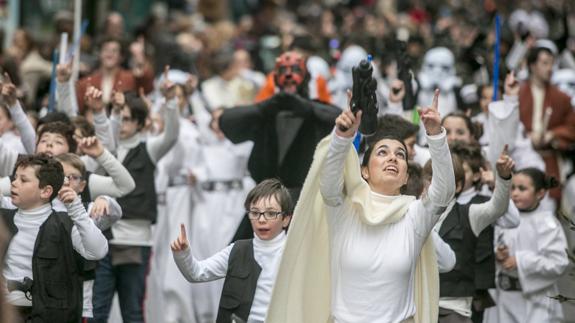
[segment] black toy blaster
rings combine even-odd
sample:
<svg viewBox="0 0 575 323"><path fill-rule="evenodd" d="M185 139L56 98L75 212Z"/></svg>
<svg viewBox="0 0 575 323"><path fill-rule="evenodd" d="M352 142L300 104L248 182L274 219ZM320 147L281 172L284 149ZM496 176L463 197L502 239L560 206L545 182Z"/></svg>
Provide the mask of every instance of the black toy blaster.
<svg viewBox="0 0 575 323"><path fill-rule="evenodd" d="M352 94L350 105L351 110L355 115L359 110L363 111L361 123L358 131L365 136L373 135L377 128L377 118L378 110L376 93L377 85L377 81L372 77L373 69L371 62L371 55L368 56L367 60L363 60L356 66L352 68L353 83ZM344 131L348 129L340 129Z"/></svg>
<svg viewBox="0 0 575 323"><path fill-rule="evenodd" d="M398 41L398 49L396 57L398 72L398 79L404 83L405 95L403 101L403 110L410 110L414 108L416 104L416 99L412 83L411 60L406 52L406 43L403 41ZM390 89L396 94L402 89Z"/></svg>

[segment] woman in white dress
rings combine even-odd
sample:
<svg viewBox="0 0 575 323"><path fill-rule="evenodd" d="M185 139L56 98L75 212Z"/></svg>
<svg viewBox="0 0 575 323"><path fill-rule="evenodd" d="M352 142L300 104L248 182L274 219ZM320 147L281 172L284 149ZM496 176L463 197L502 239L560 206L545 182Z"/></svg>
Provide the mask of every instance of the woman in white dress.
<svg viewBox="0 0 575 323"><path fill-rule="evenodd" d="M566 237L560 224L552 212L544 209L540 203L548 189L557 186L557 181L536 168L527 168L517 172L513 177L512 184L512 199L520 211L521 217L521 222L518 228L501 230L498 234L499 242L497 249L498 270L497 281L497 317L494 323L527 323L544 322L548 323L561 322L563 317L560 303L551 297L558 296L557 282L567 268L568 264Z"/></svg>
<svg viewBox="0 0 575 323"><path fill-rule="evenodd" d="M402 187L407 183L407 148L401 140L388 137L378 140L367 151L361 167L356 153L352 148L352 142L361 121L361 112L354 116L348 109L337 118L335 132L319 144L294 215L266 322L356 322L436 322L438 314L438 278L437 265L430 233L440 215L454 195L455 183L453 167L446 138L437 107L438 90L432 105L419 113L426 130L432 160L433 178L427 194L420 200L401 194Z"/></svg>

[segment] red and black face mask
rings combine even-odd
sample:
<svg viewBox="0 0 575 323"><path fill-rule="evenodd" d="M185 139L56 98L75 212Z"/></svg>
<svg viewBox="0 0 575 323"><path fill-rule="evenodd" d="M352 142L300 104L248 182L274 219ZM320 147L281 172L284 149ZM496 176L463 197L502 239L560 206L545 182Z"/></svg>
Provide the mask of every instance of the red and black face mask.
<svg viewBox="0 0 575 323"><path fill-rule="evenodd" d="M284 53L276 59L276 63L274 71L275 82L279 89L286 92L291 93L299 92L299 88L306 81L307 71L303 56L296 52L290 51Z"/></svg>

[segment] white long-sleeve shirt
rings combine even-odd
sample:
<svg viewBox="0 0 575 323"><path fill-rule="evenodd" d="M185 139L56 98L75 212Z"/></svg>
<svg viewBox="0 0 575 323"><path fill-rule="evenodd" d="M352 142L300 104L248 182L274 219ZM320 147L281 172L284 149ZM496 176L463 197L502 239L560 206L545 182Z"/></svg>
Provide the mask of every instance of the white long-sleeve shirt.
<svg viewBox="0 0 575 323"><path fill-rule="evenodd" d="M22 143L27 153L31 154L34 153L36 144L36 134L18 100L14 106L9 107L10 114L14 125L19 132ZM0 176L11 176L19 154L19 151L15 150L8 146L0 139Z"/></svg>
<svg viewBox="0 0 575 323"><path fill-rule="evenodd" d="M255 260L261 266L261 271L257 281L256 290L248 318L248 322L264 322L271 297L272 291L286 239L285 233L283 230L280 234L271 240L261 240L255 234L253 240L254 256ZM211 257L202 261L198 261L191 253L190 248L183 251L173 253L174 259L180 271L189 282L204 282L224 278L227 272L230 253L233 247L233 243L231 245L222 250Z"/></svg>
<svg viewBox="0 0 575 323"><path fill-rule="evenodd" d="M174 146L177 141L179 130L179 124L177 104L176 98L166 102L163 110L165 123L164 132L158 136L146 139L146 149L151 160L155 165ZM121 219L112 226L112 230L114 238L109 243L119 245L142 246L149 246L153 245L151 227L151 221L142 219ZM123 162L129 151L139 145L143 139L140 132L131 137L120 141L117 151L119 161ZM112 194L105 194L112 196Z"/></svg>
<svg viewBox="0 0 575 323"><path fill-rule="evenodd" d="M48 218L52 212L51 204L46 204L36 209L30 210L18 210L14 217L14 222L18 230L12 239L6 254L5 266L3 273L5 279L21 281L26 277L34 279L32 271L32 259L35 243L40 227ZM71 233L72 244L75 250L84 258L90 260L98 260L103 258L107 254L108 248L108 244L106 239L87 214L79 198L67 205L68 214L74 223ZM19 291L13 291L7 295L7 301L13 305L24 306L31 306L31 302L26 298L23 292Z"/></svg>
<svg viewBox="0 0 575 323"><path fill-rule="evenodd" d="M437 231L432 230L431 234L432 236L438 265L438 269L439 273L446 273L451 271L455 267L456 261L456 256L454 252L448 244L442 240Z"/></svg>
<svg viewBox="0 0 575 323"><path fill-rule="evenodd" d="M411 203L405 216L396 223L370 226L362 222L343 190L344 184L343 171L345 158L354 138L342 138L333 134L328 153L320 176L320 191L327 207L331 257L332 305L332 314L336 323L374 322L400 322L414 316L416 310L414 300L414 275L417 258L425 242L443 210L454 196L455 182L452 163L444 128L441 134L427 137L433 162L433 178L427 195L421 200L416 200ZM385 196L371 191L372 202L375 208L386 208L397 196Z"/></svg>

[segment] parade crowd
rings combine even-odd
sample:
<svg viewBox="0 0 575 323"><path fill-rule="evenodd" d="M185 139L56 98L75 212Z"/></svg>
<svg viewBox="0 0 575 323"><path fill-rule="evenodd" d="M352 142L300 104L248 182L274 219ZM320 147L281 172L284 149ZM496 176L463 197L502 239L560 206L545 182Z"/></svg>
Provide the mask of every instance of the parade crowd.
<svg viewBox="0 0 575 323"><path fill-rule="evenodd" d="M54 37L39 42L33 30L17 29L0 53L0 283L0 322L17 323L193 322L310 323L514 323L569 322L568 308L575 296L572 272L575 247L575 3L568 1L416 1L377 0L351 1L218 1L157 1L142 24L128 31L122 12L109 12L101 25L78 41L68 37L68 48L79 48L79 57L66 53L52 63L51 53L59 48L61 33L74 34L73 16L64 10L54 16Z"/></svg>

